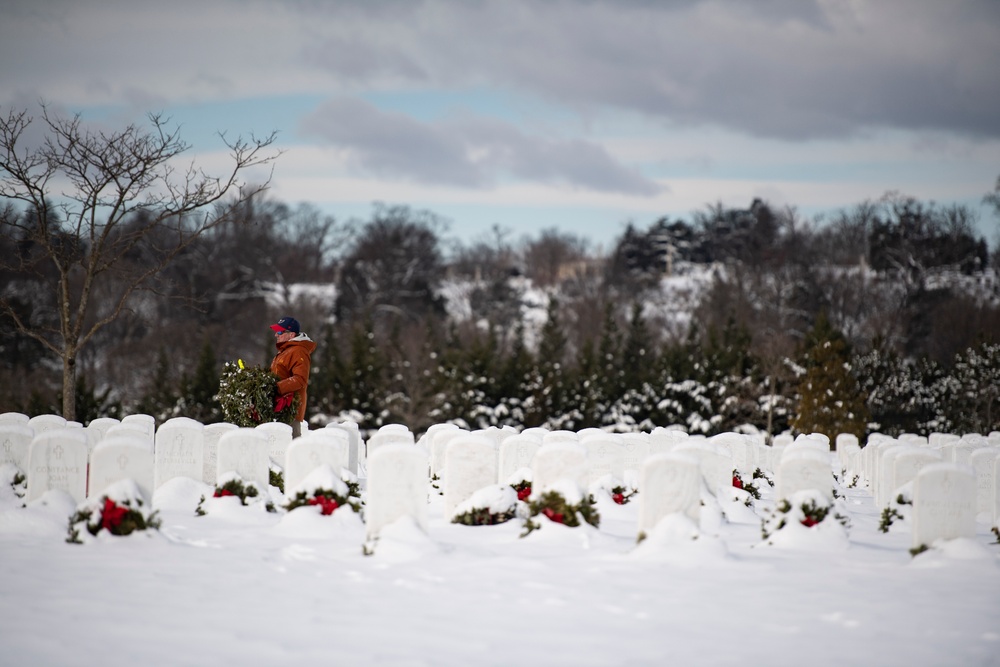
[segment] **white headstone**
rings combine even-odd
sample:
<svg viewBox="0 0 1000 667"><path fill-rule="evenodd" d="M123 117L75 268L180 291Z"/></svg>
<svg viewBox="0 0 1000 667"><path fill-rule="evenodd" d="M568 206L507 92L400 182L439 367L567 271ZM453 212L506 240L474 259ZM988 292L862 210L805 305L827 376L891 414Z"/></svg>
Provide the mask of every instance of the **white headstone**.
<svg viewBox="0 0 1000 667"><path fill-rule="evenodd" d="M566 442L578 442L579 438L575 432L568 430L556 430L554 431L550 431L544 434L542 440L543 445L551 443Z"/></svg>
<svg viewBox="0 0 1000 667"><path fill-rule="evenodd" d="M913 547L932 546L935 541L940 539L971 538L975 536L975 505L976 499L975 478L972 470L968 466L947 462L930 464L921 470L914 481L913 502Z"/></svg>
<svg viewBox="0 0 1000 667"><path fill-rule="evenodd" d="M66 491L78 504L86 498L88 448L86 435L80 429L64 428L48 430L35 436L29 450L26 474L27 484L26 501L29 502L41 497L45 492L56 489Z"/></svg>
<svg viewBox="0 0 1000 667"><path fill-rule="evenodd" d="M994 462L994 488L993 511L992 521L994 526L1000 525L1000 457Z"/></svg>
<svg viewBox="0 0 1000 667"><path fill-rule="evenodd" d="M152 498L154 489L154 450L144 438L121 436L102 439L91 453L88 481L88 497L97 497L111 485L125 479L132 479L147 498Z"/></svg>
<svg viewBox="0 0 1000 667"><path fill-rule="evenodd" d="M120 424L120 420L109 417L99 417L91 421L86 428L92 435L90 439L91 445L91 451L93 451L93 447L101 441L106 435L108 430L113 426Z"/></svg>
<svg viewBox="0 0 1000 667"><path fill-rule="evenodd" d="M984 447L973 452L970 457L970 464L976 476L976 486L977 490L976 501L976 513L987 513L992 520L993 504L995 493L994 486L996 482L994 475L994 463L1000 455L1000 450L990 447Z"/></svg>
<svg viewBox="0 0 1000 667"><path fill-rule="evenodd" d="M49 414L38 415L29 419L28 425L33 429L35 436L51 430L67 428L67 423L65 419L59 415Z"/></svg>
<svg viewBox="0 0 1000 667"><path fill-rule="evenodd" d="M422 530L427 531L427 471L428 463L425 452L420 448L406 445L390 444L379 448L370 455L367 462L368 470L365 516L367 540L375 539L382 528L405 516L411 516Z"/></svg>
<svg viewBox="0 0 1000 667"><path fill-rule="evenodd" d="M640 483L638 525L640 533L650 531L665 516L675 513L681 513L688 517L698 526L701 500L700 495L702 479L700 464L696 458L681 452L651 455L643 463L640 474Z"/></svg>
<svg viewBox="0 0 1000 667"><path fill-rule="evenodd" d="M19 422L12 420L0 423L0 464L11 463L24 473L27 472L29 449L34 436L34 430L27 425L27 421Z"/></svg>
<svg viewBox="0 0 1000 667"><path fill-rule="evenodd" d="M149 414L133 414L122 417L121 424L128 426L134 427L145 434L150 443L154 443L155 433L155 419Z"/></svg>
<svg viewBox="0 0 1000 667"><path fill-rule="evenodd" d="M480 489L497 484L497 472L495 448L494 442L485 436L471 433L450 440L446 448L444 475L444 518L449 521L453 516L456 508Z"/></svg>
<svg viewBox="0 0 1000 667"><path fill-rule="evenodd" d="M201 480L206 483L215 485L218 475L218 443L223 434L238 428L235 424L224 422L205 425L203 432L203 471Z"/></svg>
<svg viewBox="0 0 1000 667"><path fill-rule="evenodd" d="M536 438L519 434L503 440L499 448L499 469L497 483L504 484L519 470L523 468L531 468L533 459L541 445Z"/></svg>
<svg viewBox="0 0 1000 667"><path fill-rule="evenodd" d="M536 453L532 463L532 495L536 496L549 486L561 479L569 479L583 488L586 477L586 451L583 446L576 442L558 441L542 445Z"/></svg>
<svg viewBox="0 0 1000 667"><path fill-rule="evenodd" d="M364 458L365 454L365 450L358 425L352 421L344 421L344 422L328 424L326 428L333 430L341 430L347 433L349 437L349 469L354 474L358 474L360 469L360 463Z"/></svg>
<svg viewBox="0 0 1000 667"><path fill-rule="evenodd" d="M280 467L285 463L288 446L291 444L293 436L292 426L281 422L266 422L254 427L258 430L267 438L268 444L268 454L272 462Z"/></svg>
<svg viewBox="0 0 1000 667"><path fill-rule="evenodd" d="M675 429L657 427L650 433L649 440L649 446L650 454L668 453L680 444L686 441L689 437L688 433Z"/></svg>
<svg viewBox="0 0 1000 667"><path fill-rule="evenodd" d="M0 423L13 423L25 425L29 424L30 420L29 416L25 414L17 412L5 412L0 414Z"/></svg>
<svg viewBox="0 0 1000 667"><path fill-rule="evenodd" d="M683 453L698 460L703 477L710 492L714 495L718 495L721 489L728 489L732 487L734 464L732 457L725 447L705 439L689 438L689 442L677 446L673 451L677 453Z"/></svg>
<svg viewBox="0 0 1000 667"><path fill-rule="evenodd" d="M155 433L155 457L154 492L167 481L176 477L185 477L202 482L204 471L203 444L204 440L204 427L201 423L189 418L180 417L167 420Z"/></svg>
<svg viewBox="0 0 1000 667"><path fill-rule="evenodd" d="M617 480L624 481L625 459L625 448L620 438L595 436L585 439L581 444L586 450L586 467L585 490L592 483L609 475Z"/></svg>
<svg viewBox="0 0 1000 667"><path fill-rule="evenodd" d="M942 458L939 452L928 448L909 448L902 453L895 457L894 470L889 498L890 502L900 488L913 482L920 470L930 464L941 462Z"/></svg>
<svg viewBox="0 0 1000 667"><path fill-rule="evenodd" d="M629 471L633 471L637 476L645 459L650 455L650 438L649 434L641 433L643 434L623 434L622 439L624 451L624 459L623 466L627 477Z"/></svg>
<svg viewBox="0 0 1000 667"><path fill-rule="evenodd" d="M833 500L833 478L830 462L829 452L822 452L807 448L803 448L796 451L785 453L776 473L776 500L787 500L797 492L805 490L813 490L823 493L828 499Z"/></svg>
<svg viewBox="0 0 1000 667"><path fill-rule="evenodd" d="M294 489L314 470L324 464L328 465L339 477L342 469L349 469L349 441L347 437L337 437L330 433L322 433L327 429L319 429L293 441L288 449L284 466L284 479L285 489Z"/></svg>
<svg viewBox="0 0 1000 667"><path fill-rule="evenodd" d="M269 469L268 439L266 433L254 428L239 428L228 431L221 436L218 443L217 479L230 472L237 473L245 482L254 482L259 490L267 490L270 480Z"/></svg>
<svg viewBox="0 0 1000 667"><path fill-rule="evenodd" d="M398 425L384 426L370 437L367 444L369 456L379 448L391 444L395 444L413 446L415 443L415 438L413 433L407 429L403 428L398 428Z"/></svg>
<svg viewBox="0 0 1000 667"><path fill-rule="evenodd" d="M456 428L440 430L434 433L431 439L430 456L430 471L432 475L438 475L442 473L445 465L445 455L448 443L453 439L469 433L469 431Z"/></svg>
<svg viewBox="0 0 1000 667"><path fill-rule="evenodd" d="M359 443L360 437L356 429L353 430L344 424L330 423L320 431L332 434L346 441L348 454L348 463L346 467L349 471L356 475L358 471Z"/></svg>

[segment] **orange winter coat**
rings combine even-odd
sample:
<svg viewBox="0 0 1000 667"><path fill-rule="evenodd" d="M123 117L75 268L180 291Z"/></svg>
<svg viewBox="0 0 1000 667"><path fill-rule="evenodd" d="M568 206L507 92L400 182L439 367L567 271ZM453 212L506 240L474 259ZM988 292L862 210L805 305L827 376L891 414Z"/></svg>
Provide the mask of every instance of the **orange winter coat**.
<svg viewBox="0 0 1000 667"><path fill-rule="evenodd" d="M297 421L303 421L306 413L307 390L310 374L311 362L310 355L318 345L303 332L292 339L276 345L278 351L271 363L271 371L278 376L279 380L277 387L279 395L295 392L299 397L299 403L296 415Z"/></svg>

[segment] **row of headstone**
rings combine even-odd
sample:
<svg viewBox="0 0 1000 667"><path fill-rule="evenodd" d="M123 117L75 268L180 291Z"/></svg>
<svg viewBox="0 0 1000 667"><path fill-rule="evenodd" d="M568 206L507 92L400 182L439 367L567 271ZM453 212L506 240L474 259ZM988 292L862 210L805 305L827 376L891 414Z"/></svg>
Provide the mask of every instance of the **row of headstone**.
<svg viewBox="0 0 1000 667"><path fill-rule="evenodd" d="M951 463L966 467L975 479L975 514L985 514L986 518L995 524L1000 518L1000 438L993 434L989 437L973 434L958 436L946 434L932 434L930 438L910 437L891 438L880 434L872 434L865 448L850 454L848 469L856 469L858 475L866 481L877 507L884 508L910 486L923 468L938 463Z"/></svg>
<svg viewBox="0 0 1000 667"><path fill-rule="evenodd" d="M178 476L215 484L220 474L235 470L233 465L245 460L244 452L221 456L220 448L226 436L239 431L239 441L245 441L252 463L246 463L247 469L254 471L254 479L262 484L268 484L270 463L287 468L292 441L291 426L272 422L249 430L226 423L205 425L187 418L169 419L158 430L148 415L132 415L120 421L108 418L96 419L85 428L74 425L55 415L45 415L30 419L17 413L4 413L0 418L0 463L12 463L25 474L27 481L26 501L35 500L51 489L62 489L79 502L88 496L96 496L110 485L126 478L133 478L148 498L164 483ZM356 424L344 423L311 432L317 438L327 437L343 443L344 458L340 466L357 473L361 440ZM265 443L263 468L254 452L260 439ZM296 458L292 465L294 476L302 469L301 458ZM247 431L255 432L256 436L249 438Z"/></svg>

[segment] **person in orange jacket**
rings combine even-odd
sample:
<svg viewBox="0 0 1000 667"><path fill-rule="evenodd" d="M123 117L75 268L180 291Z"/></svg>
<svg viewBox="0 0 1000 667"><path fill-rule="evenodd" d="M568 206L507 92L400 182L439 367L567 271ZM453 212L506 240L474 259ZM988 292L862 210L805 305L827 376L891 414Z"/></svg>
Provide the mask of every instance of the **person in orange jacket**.
<svg viewBox="0 0 1000 667"><path fill-rule="evenodd" d="M285 316L269 327L274 331L277 353L271 363L271 371L280 378L277 385L278 393L278 401L289 401L297 394L300 400L292 425L294 438L301 436L301 424L305 417L307 397L307 389L309 381L311 364L310 356L318 345L305 333L301 331L300 324L295 318Z"/></svg>

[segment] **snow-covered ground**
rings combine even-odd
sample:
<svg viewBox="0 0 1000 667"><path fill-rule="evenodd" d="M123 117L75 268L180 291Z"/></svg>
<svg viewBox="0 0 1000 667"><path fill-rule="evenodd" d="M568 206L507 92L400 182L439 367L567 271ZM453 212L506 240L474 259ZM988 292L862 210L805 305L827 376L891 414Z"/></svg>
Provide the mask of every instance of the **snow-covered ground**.
<svg viewBox="0 0 1000 667"><path fill-rule="evenodd" d="M776 545L762 543L761 518L773 504L768 488L753 509L736 502L704 506L698 540L669 525L636 545L638 500L621 506L599 493L600 527L569 528L549 522L522 539L519 519L497 526L463 526L444 522L441 497L432 488L427 535L405 518L384 529L372 556L363 556L364 524L346 506L325 517L315 505L277 514L224 497L207 516L195 516L196 505L212 488L180 477L161 487L153 499L162 521L161 530L117 538L106 533L84 545L66 544L68 518L76 507L69 497L53 491L23 509L9 492L0 506L0 661L4 666L265 665L654 665L1000 665L1000 548L986 523L978 523L976 539L953 541L911 558L908 527L895 524L887 535L878 531L879 516L866 489L844 489L841 507L851 521L848 532L798 526Z"/></svg>

